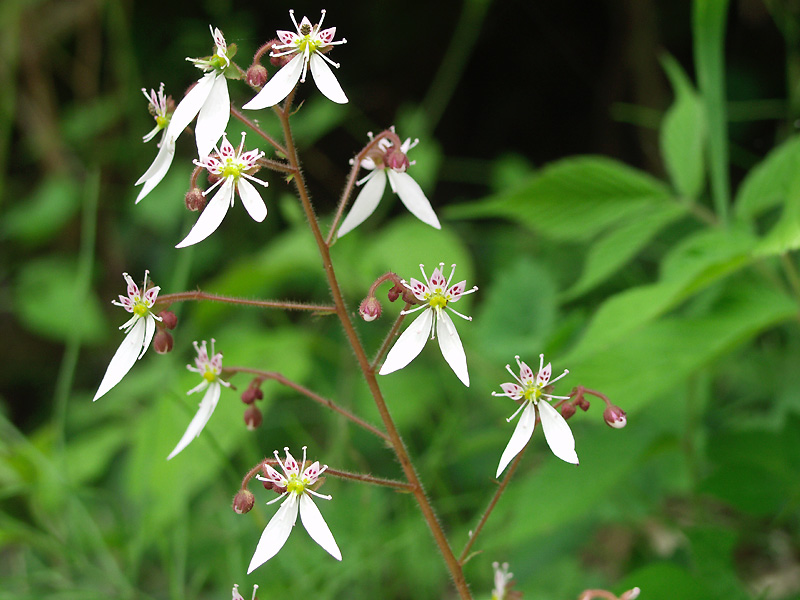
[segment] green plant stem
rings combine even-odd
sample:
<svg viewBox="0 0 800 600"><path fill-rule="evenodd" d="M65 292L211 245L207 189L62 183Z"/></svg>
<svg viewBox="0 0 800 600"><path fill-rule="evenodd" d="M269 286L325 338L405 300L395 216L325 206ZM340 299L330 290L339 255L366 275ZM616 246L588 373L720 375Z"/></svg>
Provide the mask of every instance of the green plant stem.
<svg viewBox="0 0 800 600"><path fill-rule="evenodd" d="M276 381L281 384L292 389L314 401L338 413L357 425L381 438L389 444L391 441L385 432L380 430L349 411L343 408L331 400L324 397L276 372L265 371L253 368L245 367L235 367L225 367L223 371L234 373L246 373L255 375L263 379L268 379Z"/></svg>
<svg viewBox="0 0 800 600"><path fill-rule="evenodd" d="M796 300L800 301L800 275L799 275L796 267L788 253L784 253L780 255L781 264Z"/></svg>
<svg viewBox="0 0 800 600"><path fill-rule="evenodd" d="M225 296L210 293L197 290L163 295L158 298L155 306L168 305L175 302L192 301L202 301L202 300L234 304L254 306L264 308L272 308L286 310L300 310L311 311L320 314L332 314L336 312L336 308L329 305L322 305L301 303L290 301L258 300Z"/></svg>
<svg viewBox="0 0 800 600"><path fill-rule="evenodd" d="M313 209L300 165L289 122L293 92L287 99L282 110L276 110L283 128L287 152L287 158L296 171L294 182L311 230L321 256L323 267L340 321L383 421L392 446L426 522L442 555L460 596L464 600L472 598L461 567L452 550L427 496L402 439L389 412L371 365L351 320L341 292L331 260L329 247L323 236Z"/></svg>
<svg viewBox="0 0 800 600"><path fill-rule="evenodd" d="M517 455L512 462L503 479L499 484L495 493L472 533L459 558L459 562L462 566L471 558L470 551L488 519L503 493L515 472L529 444L527 444Z"/></svg>

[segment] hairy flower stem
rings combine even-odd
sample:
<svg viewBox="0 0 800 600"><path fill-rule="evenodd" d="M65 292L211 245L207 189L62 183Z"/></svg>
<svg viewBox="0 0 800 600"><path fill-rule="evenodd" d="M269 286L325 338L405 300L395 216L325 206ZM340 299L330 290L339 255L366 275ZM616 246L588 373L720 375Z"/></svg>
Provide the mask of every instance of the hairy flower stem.
<svg viewBox="0 0 800 600"><path fill-rule="evenodd" d="M506 488L517 468L529 444L528 444L517 454L499 485L494 495L480 519L476 527L471 533L470 537L463 550L459 558L459 562L462 566L471 558L470 551L492 512Z"/></svg>
<svg viewBox="0 0 800 600"><path fill-rule="evenodd" d="M247 117L237 108L231 103L230 110L232 115L258 135L262 137L266 141L281 155L286 156L287 152L283 145L273 138L267 133L261 129L258 125Z"/></svg>
<svg viewBox="0 0 800 600"><path fill-rule="evenodd" d="M290 111L294 91L287 98L282 109L275 109L283 129L287 152L287 159L295 170L294 182L311 231L320 252L324 270L336 309L337 314L386 428L391 444L425 520L443 557L458 592L462 600L471 600L471 595L460 564L456 558L423 488L407 450L390 414L377 381L375 374L351 320L340 289L331 260L329 246L322 234L310 200L304 177L301 169L289 122Z"/></svg>
<svg viewBox="0 0 800 600"><path fill-rule="evenodd" d="M309 389L287 378L280 373L267 371L245 367L225 367L223 371L232 373L236 372L245 373L256 375L263 379L270 379L289 387L297 392L343 416L355 424L383 439L386 443L391 443L391 441L385 432L378 429L347 410L341 407L331 400L323 397Z"/></svg>
<svg viewBox="0 0 800 600"><path fill-rule="evenodd" d="M336 307L328 305L323 305L300 303L288 301L256 300L218 295L198 290L163 295L158 297L155 306L168 306L172 303L176 302L191 301L200 301L202 300L253 306L264 308L273 308L285 310L300 310L311 311L317 314L332 314L336 312Z"/></svg>

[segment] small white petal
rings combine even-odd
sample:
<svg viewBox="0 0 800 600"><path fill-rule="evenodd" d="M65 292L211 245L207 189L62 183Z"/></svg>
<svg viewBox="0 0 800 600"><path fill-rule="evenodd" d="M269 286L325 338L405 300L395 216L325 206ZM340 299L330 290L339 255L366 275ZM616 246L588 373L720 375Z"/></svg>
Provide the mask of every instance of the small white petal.
<svg viewBox="0 0 800 600"><path fill-rule="evenodd" d="M188 125L197 115L203 106L210 93L215 82L216 76L215 72L210 72L201 78L193 88L185 95L176 108L170 120L167 130L166 136L177 139Z"/></svg>
<svg viewBox="0 0 800 600"><path fill-rule="evenodd" d="M314 81L318 88L327 98L336 103L343 104L349 102L333 72L323 59L315 53L310 57L310 68Z"/></svg>
<svg viewBox="0 0 800 600"><path fill-rule="evenodd" d="M155 333L156 325L155 318L150 314L143 318L146 320L146 329L142 347L141 352L138 357L138 359L141 359L149 347L151 343Z"/></svg>
<svg viewBox="0 0 800 600"><path fill-rule="evenodd" d="M560 413L553 406L542 400L538 405L541 423L547 443L555 456L571 464L579 464L579 460L575 450L575 441L570 429L566 421Z"/></svg>
<svg viewBox="0 0 800 600"><path fill-rule="evenodd" d="M465 386L469 387L469 378L465 352L454 324L450 316L442 309L438 315L437 334L440 348L445 359L457 376Z"/></svg>
<svg viewBox="0 0 800 600"><path fill-rule="evenodd" d="M300 78L303 66L303 54L298 54L270 78L262 89L253 99L243 106L244 109L256 110L272 106L285 99L295 86Z"/></svg>
<svg viewBox="0 0 800 600"><path fill-rule="evenodd" d="M335 558L340 561L342 560L341 553L331 533L318 508L307 494L303 494L300 498L299 503L299 509L301 520L310 537Z"/></svg>
<svg viewBox="0 0 800 600"><path fill-rule="evenodd" d="M262 534L248 568L247 575L278 553L285 543L296 521L298 513L298 498L291 492L270 521Z"/></svg>
<svg viewBox="0 0 800 600"><path fill-rule="evenodd" d="M180 452L194 439L198 437L213 413L218 403L221 393L221 385L217 382L213 382L209 386L199 406L198 411L191 421L184 434L176 446L166 459L169 460L175 456Z"/></svg>
<svg viewBox="0 0 800 600"><path fill-rule="evenodd" d="M95 401L106 393L122 380L135 363L141 352L146 332L146 319L140 317L128 333L111 360L93 401Z"/></svg>
<svg viewBox="0 0 800 600"><path fill-rule="evenodd" d="M411 176L404 172L399 172L389 169L388 174L393 187L403 203L412 214L423 222L437 229L442 229L438 219L422 189Z"/></svg>
<svg viewBox="0 0 800 600"><path fill-rule="evenodd" d="M234 182L232 177L228 177L203 211L192 229L183 241L176 245L176 248L183 248L197 243L205 239L213 233L220 225L231 205L234 191Z"/></svg>
<svg viewBox="0 0 800 600"><path fill-rule="evenodd" d="M253 219L258 222L263 222L267 215L267 208L264 202L256 188L243 177L239 179L237 186L239 195L246 210Z"/></svg>
<svg viewBox="0 0 800 600"><path fill-rule="evenodd" d="M355 200L348 215L343 221L338 232L338 237L341 237L359 225L374 212L384 192L387 179L384 169L372 173Z"/></svg>
<svg viewBox="0 0 800 600"><path fill-rule="evenodd" d="M161 146L152 164L142 176L137 181L135 185L145 184L137 197L136 204L147 195L163 179L170 167L174 157L175 151L175 139L166 135L162 136Z"/></svg>
<svg viewBox="0 0 800 600"><path fill-rule="evenodd" d="M520 416L519 420L510 440L503 453L500 460L496 475L498 477L515 456L524 448L529 441L534 431L536 419L535 413L535 409L532 403L528 403Z"/></svg>
<svg viewBox="0 0 800 600"><path fill-rule="evenodd" d="M230 117L230 102L226 77L221 74L216 74L210 91L199 112L195 130L196 143L200 160L208 156L225 131Z"/></svg>
<svg viewBox="0 0 800 600"><path fill-rule="evenodd" d="M385 375L394 372L408 365L422 350L430 334L433 316L433 309L427 307L400 336L388 354L378 374Z"/></svg>

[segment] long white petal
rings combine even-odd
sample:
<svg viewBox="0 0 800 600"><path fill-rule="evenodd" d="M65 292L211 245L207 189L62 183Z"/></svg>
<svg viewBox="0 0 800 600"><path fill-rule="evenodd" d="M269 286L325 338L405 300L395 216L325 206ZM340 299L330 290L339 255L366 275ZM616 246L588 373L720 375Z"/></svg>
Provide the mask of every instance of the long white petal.
<svg viewBox="0 0 800 600"><path fill-rule="evenodd" d="M171 118L166 131L166 137L171 137L177 140L183 131L199 112L206 101L210 93L215 82L216 75L213 71L203 76L191 90L185 95L176 108Z"/></svg>
<svg viewBox="0 0 800 600"><path fill-rule="evenodd" d="M437 328L437 335L440 348L445 359L457 376L465 386L469 387L469 377L465 353L455 326L450 316L443 310L441 310L438 317Z"/></svg>
<svg viewBox="0 0 800 600"><path fill-rule="evenodd" d="M299 510L302 523L312 539L320 545L325 550L340 562L342 559L341 553L331 533L318 508L307 494L303 494L300 498L299 503Z"/></svg>
<svg viewBox="0 0 800 600"><path fill-rule="evenodd" d="M535 409L532 403L528 403L520 416L519 420L510 440L501 456L496 475L498 478L510 462L525 446L529 441L534 431L536 419L535 414Z"/></svg>
<svg viewBox="0 0 800 600"><path fill-rule="evenodd" d="M555 456L571 464L579 464L579 460L575 450L575 441L570 429L566 421L556 409L545 401L540 401L538 405L541 423L547 443Z"/></svg>
<svg viewBox="0 0 800 600"><path fill-rule="evenodd" d="M93 401L95 401L106 393L122 380L135 363L141 352L146 332L146 319L140 317L128 333L111 360Z"/></svg>
<svg viewBox="0 0 800 600"><path fill-rule="evenodd" d="M262 534L248 568L247 575L278 553L285 543L296 521L298 513L298 498L291 492L270 521Z"/></svg>
<svg viewBox="0 0 800 600"><path fill-rule="evenodd" d="M272 106L283 100L292 90L299 80L301 75L303 64L303 54L298 54L283 67L271 78L257 95L250 101L243 106L244 109L256 110Z"/></svg>
<svg viewBox="0 0 800 600"><path fill-rule="evenodd" d="M323 59L315 53L310 57L310 68L314 81L318 88L327 98L336 103L343 104L349 102L333 72Z"/></svg>
<svg viewBox="0 0 800 600"><path fill-rule="evenodd" d="M166 174L173 160L175 152L175 139L164 135L161 142L161 146L153 162L144 174L137 181L135 185L145 184L137 197L136 204L149 193L163 178Z"/></svg>
<svg viewBox="0 0 800 600"><path fill-rule="evenodd" d="M168 461L180 452L194 439L198 437L213 413L218 403L221 393L221 386L217 381L209 385L196 413L179 442L167 458Z"/></svg>
<svg viewBox="0 0 800 600"><path fill-rule="evenodd" d="M246 210L253 219L258 222L262 222L267 217L267 208L257 189L242 176L237 183L239 195Z"/></svg>
<svg viewBox="0 0 800 600"><path fill-rule="evenodd" d="M148 348L149 348L155 333L156 325L155 318L150 314L143 318L145 319L146 323L145 335L140 353L138 359L142 358Z"/></svg>
<svg viewBox="0 0 800 600"><path fill-rule="evenodd" d="M412 214L423 222L437 229L442 229L438 219L422 189L411 176L404 172L397 172L390 169L388 175L396 192L403 203Z"/></svg>
<svg viewBox="0 0 800 600"><path fill-rule="evenodd" d="M232 177L228 177L203 211L192 229L183 241L176 245L176 248L183 248L197 243L205 239L213 233L218 228L225 216L231 204L234 191L234 182Z"/></svg>
<svg viewBox="0 0 800 600"><path fill-rule="evenodd" d="M394 372L408 365L422 350L430 334L434 309L426 308L400 336L388 354L378 374L385 375Z"/></svg>
<svg viewBox="0 0 800 600"><path fill-rule="evenodd" d="M211 89L200 109L195 130L196 143L200 160L208 156L225 131L230 117L230 102L226 77L221 74L216 74Z"/></svg>
<svg viewBox="0 0 800 600"><path fill-rule="evenodd" d="M387 179L384 170L374 171L356 198L347 217L343 221L338 232L338 237L341 237L359 225L374 212L379 203L384 192Z"/></svg>

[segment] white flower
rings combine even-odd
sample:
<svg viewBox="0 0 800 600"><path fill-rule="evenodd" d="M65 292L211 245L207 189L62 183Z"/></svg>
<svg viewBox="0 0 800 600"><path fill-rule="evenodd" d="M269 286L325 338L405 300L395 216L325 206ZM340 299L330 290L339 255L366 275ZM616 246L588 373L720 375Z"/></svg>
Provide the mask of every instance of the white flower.
<svg viewBox="0 0 800 600"><path fill-rule="evenodd" d="M407 314L423 309L422 313L399 338L389 353L379 373L385 375L405 367L421 352L428 338L432 339L438 335L439 345L445 359L458 377L468 387L469 379L465 353L452 319L443 309L446 308L458 316L467 320L472 319L456 311L448 304L457 301L464 295L478 290L477 286L465 292L466 280L462 281L448 288L452 279L456 265L452 265L451 275L446 282L441 271L445 263L440 263L428 280L425 274L424 265L420 265L425 283L412 278L409 284L404 281L401 282L413 292L416 298L425 304L400 314Z"/></svg>
<svg viewBox="0 0 800 600"><path fill-rule="evenodd" d="M171 165L174 156L176 140L192 120L197 116L195 131L196 143L199 157L203 158L207 157L226 129L230 115L230 100L224 71L230 64L225 40L219 29L211 29L216 49L214 55L207 59L186 58L206 73L185 96L177 106L163 135L159 152L150 167L139 179L135 185L145 184L136 199L137 203L149 193L163 178Z"/></svg>
<svg viewBox="0 0 800 600"><path fill-rule="evenodd" d="M246 173L255 167L257 162L264 154L256 149L242 154L245 132L239 147L236 151L225 136L216 157L208 156L202 161L193 161L196 165L205 168L211 173L219 177L216 183L203 193L204 196L221 184L220 188L205 208L192 229L183 241L178 244L175 248L183 248L197 243L207 238L218 228L234 201L234 190L238 191L240 197L247 211L255 221L262 222L267 214L267 208L259 193L249 180L266 187L267 183Z"/></svg>
<svg viewBox="0 0 800 600"><path fill-rule="evenodd" d="M423 222L437 229L442 229L439 221L422 189L411 176L406 173L407 166L415 164L407 159L407 152L420 141L407 138L398 149L388 138L382 138L377 144L377 150L362 161L361 166L373 172L359 181L358 185L366 184L355 200L349 214L343 221L338 232L338 237L341 237L359 225L374 212L384 192L387 178L393 192L397 194L411 213Z"/></svg>
<svg viewBox="0 0 800 600"><path fill-rule="evenodd" d="M335 27L319 31L327 11L322 10L320 22L313 26L306 16L298 26L294 16L294 11L290 9L289 13L297 32L278 30L277 34L282 44L273 45L272 49L280 52L270 52L271 58L294 55L266 84L252 100L242 108L255 110L273 106L285 99L298 82L304 83L309 66L315 83L320 91L333 102L343 104L349 102L333 72L325 62L337 68L341 65L329 59L324 53L332 46L346 43L345 39L334 41Z"/></svg>
<svg viewBox="0 0 800 600"><path fill-rule="evenodd" d="M219 378L222 368L222 354L213 352L215 340L211 339L211 356L208 354L206 340L199 345L196 341L192 343L196 351L195 366L187 365L187 369L201 375L203 380L199 385L188 391L187 395L206 390L205 394L199 405L198 411L190 423L181 439L166 459L169 460L178 454L193 440L198 437L210 418L216 407L221 395L221 386L229 387L230 383Z"/></svg>
<svg viewBox="0 0 800 600"><path fill-rule="evenodd" d="M494 572L494 588L492 592L492 600L504 600L509 584L513 577L513 573L508 572L509 566L508 562L501 565L497 562L493 562L492 565Z"/></svg>
<svg viewBox="0 0 800 600"><path fill-rule="evenodd" d="M238 590L238 584L234 584L232 591L232 600L244 600L244 599ZM252 599L250 600L256 600L256 593L259 586L256 584L254 584L253 588Z"/></svg>
<svg viewBox="0 0 800 600"><path fill-rule="evenodd" d="M142 357L151 343L156 329L156 322L162 319L151 312L161 287L156 286L148 288L148 277L149 271L145 271L145 275L141 293L138 287L127 273L122 274L127 283L127 297L120 295L118 300L111 303L123 308L133 316L119 328L125 331L126 337L112 358L93 401L95 401L106 393L122 380L138 359Z"/></svg>
<svg viewBox="0 0 800 600"><path fill-rule="evenodd" d="M148 101L148 107L156 122L156 126L147 134L143 138L144 143L148 142L154 138L158 132L164 130L169 123L171 115L168 112L168 103L167 98L164 92L164 83L162 82L157 93L155 89L151 89L149 94L144 87L142 91Z"/></svg>
<svg viewBox="0 0 800 600"><path fill-rule="evenodd" d="M551 364L543 365L543 354L541 354L539 372L535 375L529 366L520 360L519 356L515 357L520 370L520 377L515 376L509 365L505 367L518 383L501 383L502 393L491 392L495 396L507 396L516 401L522 401L520 408L506 421L510 422L521 412L521 416L509 442L500 459L496 475L497 478L510 462L527 444L533 433L538 412L546 440L551 450L559 458L574 465L579 463L575 448L575 441L567 422L556 409L543 399L566 399L570 397L558 396L544 393L544 389L568 374L568 369L551 381Z"/></svg>
<svg viewBox="0 0 800 600"><path fill-rule="evenodd" d="M269 465L265 465L267 477L256 475L258 479L270 482L276 486L285 490L279 497L266 504L271 504L285 497L279 509L267 525L260 539L247 571L248 574L274 556L283 547L296 521L299 512L303 524L311 538L336 559L342 561L341 553L332 535L319 510L311 499L311 495L328 500L331 496L322 495L309 488L317 482L320 475L327 469L327 465L320 467L318 460L306 468L306 447L303 447L303 464L299 466L286 447L286 460L281 462L277 451L273 452L286 476L282 475Z"/></svg>

